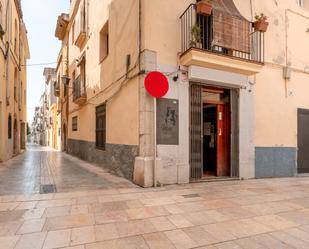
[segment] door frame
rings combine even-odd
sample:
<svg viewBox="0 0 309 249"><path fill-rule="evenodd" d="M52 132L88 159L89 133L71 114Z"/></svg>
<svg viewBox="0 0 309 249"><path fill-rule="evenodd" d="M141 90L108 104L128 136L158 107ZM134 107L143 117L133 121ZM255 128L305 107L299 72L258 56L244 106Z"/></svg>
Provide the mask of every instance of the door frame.
<svg viewBox="0 0 309 249"><path fill-rule="evenodd" d="M191 86L193 85L197 85L201 87L201 94L203 89L208 88L206 90L220 92L218 91L230 90L230 177L239 177L239 121L240 123L239 116L239 112L240 100L239 95L240 89L236 88L229 88L225 86L215 85L196 82L189 82L189 133L189 153L190 177L189 175L190 182L198 181L203 177L203 173L201 178L192 178L191 175L192 166L191 163L191 154L192 138L191 129L192 131L191 123L192 115L191 110L192 108L191 103L192 105ZM224 102L216 101L207 101L207 103L212 104L221 104ZM202 118L203 112L201 112L201 127L203 126L202 122L204 122ZM202 152L201 155L201 166L204 160ZM201 139L201 148L203 148L203 139ZM201 101L201 110L203 105L203 101ZM202 166L200 171L203 171L203 166Z"/></svg>

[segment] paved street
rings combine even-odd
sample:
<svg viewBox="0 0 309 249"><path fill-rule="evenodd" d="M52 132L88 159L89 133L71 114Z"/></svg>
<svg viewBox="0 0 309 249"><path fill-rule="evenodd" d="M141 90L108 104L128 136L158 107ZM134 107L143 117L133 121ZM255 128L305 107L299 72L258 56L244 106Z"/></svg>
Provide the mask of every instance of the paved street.
<svg viewBox="0 0 309 249"><path fill-rule="evenodd" d="M18 156L7 162L0 164L0 195L15 194L21 194L40 193L41 188L47 185L51 185L55 186L57 192L63 192L83 190L100 189L127 187L135 186L131 183L121 178L109 174L104 170L60 152L54 151L49 148L33 145L29 145L27 151L23 154Z"/></svg>
<svg viewBox="0 0 309 249"><path fill-rule="evenodd" d="M167 186L155 189L142 189L120 178L111 175L93 166L61 153L31 145L28 152L4 164L0 164L1 193L0 200L0 249L37 249L60 248L83 249L175 249L196 248L200 249L231 248L309 248L309 178L294 178L217 182ZM57 193L39 194L40 184L51 183L57 186Z"/></svg>

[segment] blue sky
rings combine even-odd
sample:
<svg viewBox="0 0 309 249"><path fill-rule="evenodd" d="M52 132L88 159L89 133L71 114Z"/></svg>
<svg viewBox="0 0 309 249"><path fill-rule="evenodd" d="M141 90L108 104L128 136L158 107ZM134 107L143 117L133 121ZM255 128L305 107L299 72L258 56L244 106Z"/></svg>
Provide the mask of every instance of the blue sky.
<svg viewBox="0 0 309 249"><path fill-rule="evenodd" d="M69 9L69 0L22 0L22 6L24 15L24 19L28 32L28 36L31 58L28 62L28 65L42 63L56 62L61 43L54 35L55 28L58 15L62 13L67 13ZM44 82L43 71L44 67L54 67L57 65L53 64L54 65L40 66L29 66L27 73L28 74L27 81L28 86L27 90L28 110L28 116L27 118L28 122L32 122L35 107L39 104L40 97L44 90Z"/></svg>

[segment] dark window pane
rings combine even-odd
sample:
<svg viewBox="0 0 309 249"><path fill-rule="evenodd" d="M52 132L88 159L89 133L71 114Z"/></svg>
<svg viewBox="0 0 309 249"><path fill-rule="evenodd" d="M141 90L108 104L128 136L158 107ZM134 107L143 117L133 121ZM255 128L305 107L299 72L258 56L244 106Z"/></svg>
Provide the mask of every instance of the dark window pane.
<svg viewBox="0 0 309 249"><path fill-rule="evenodd" d="M96 144L97 148L101 149L105 149L106 137L106 105L105 104L98 106L96 109Z"/></svg>

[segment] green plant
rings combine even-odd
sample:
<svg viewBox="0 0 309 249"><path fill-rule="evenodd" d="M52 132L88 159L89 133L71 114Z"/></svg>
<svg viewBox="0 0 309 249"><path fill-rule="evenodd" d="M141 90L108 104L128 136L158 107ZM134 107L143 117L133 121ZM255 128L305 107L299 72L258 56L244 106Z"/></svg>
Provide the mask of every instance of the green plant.
<svg viewBox="0 0 309 249"><path fill-rule="evenodd" d="M258 14L260 15L256 14L255 16L255 20L258 21L267 21L268 17L263 13Z"/></svg>
<svg viewBox="0 0 309 249"><path fill-rule="evenodd" d="M156 187L163 187L163 183L162 185L161 182L157 181Z"/></svg>
<svg viewBox="0 0 309 249"><path fill-rule="evenodd" d="M190 46L192 47L196 47L198 43L201 43L201 30L199 26L195 24L191 28L191 33Z"/></svg>

